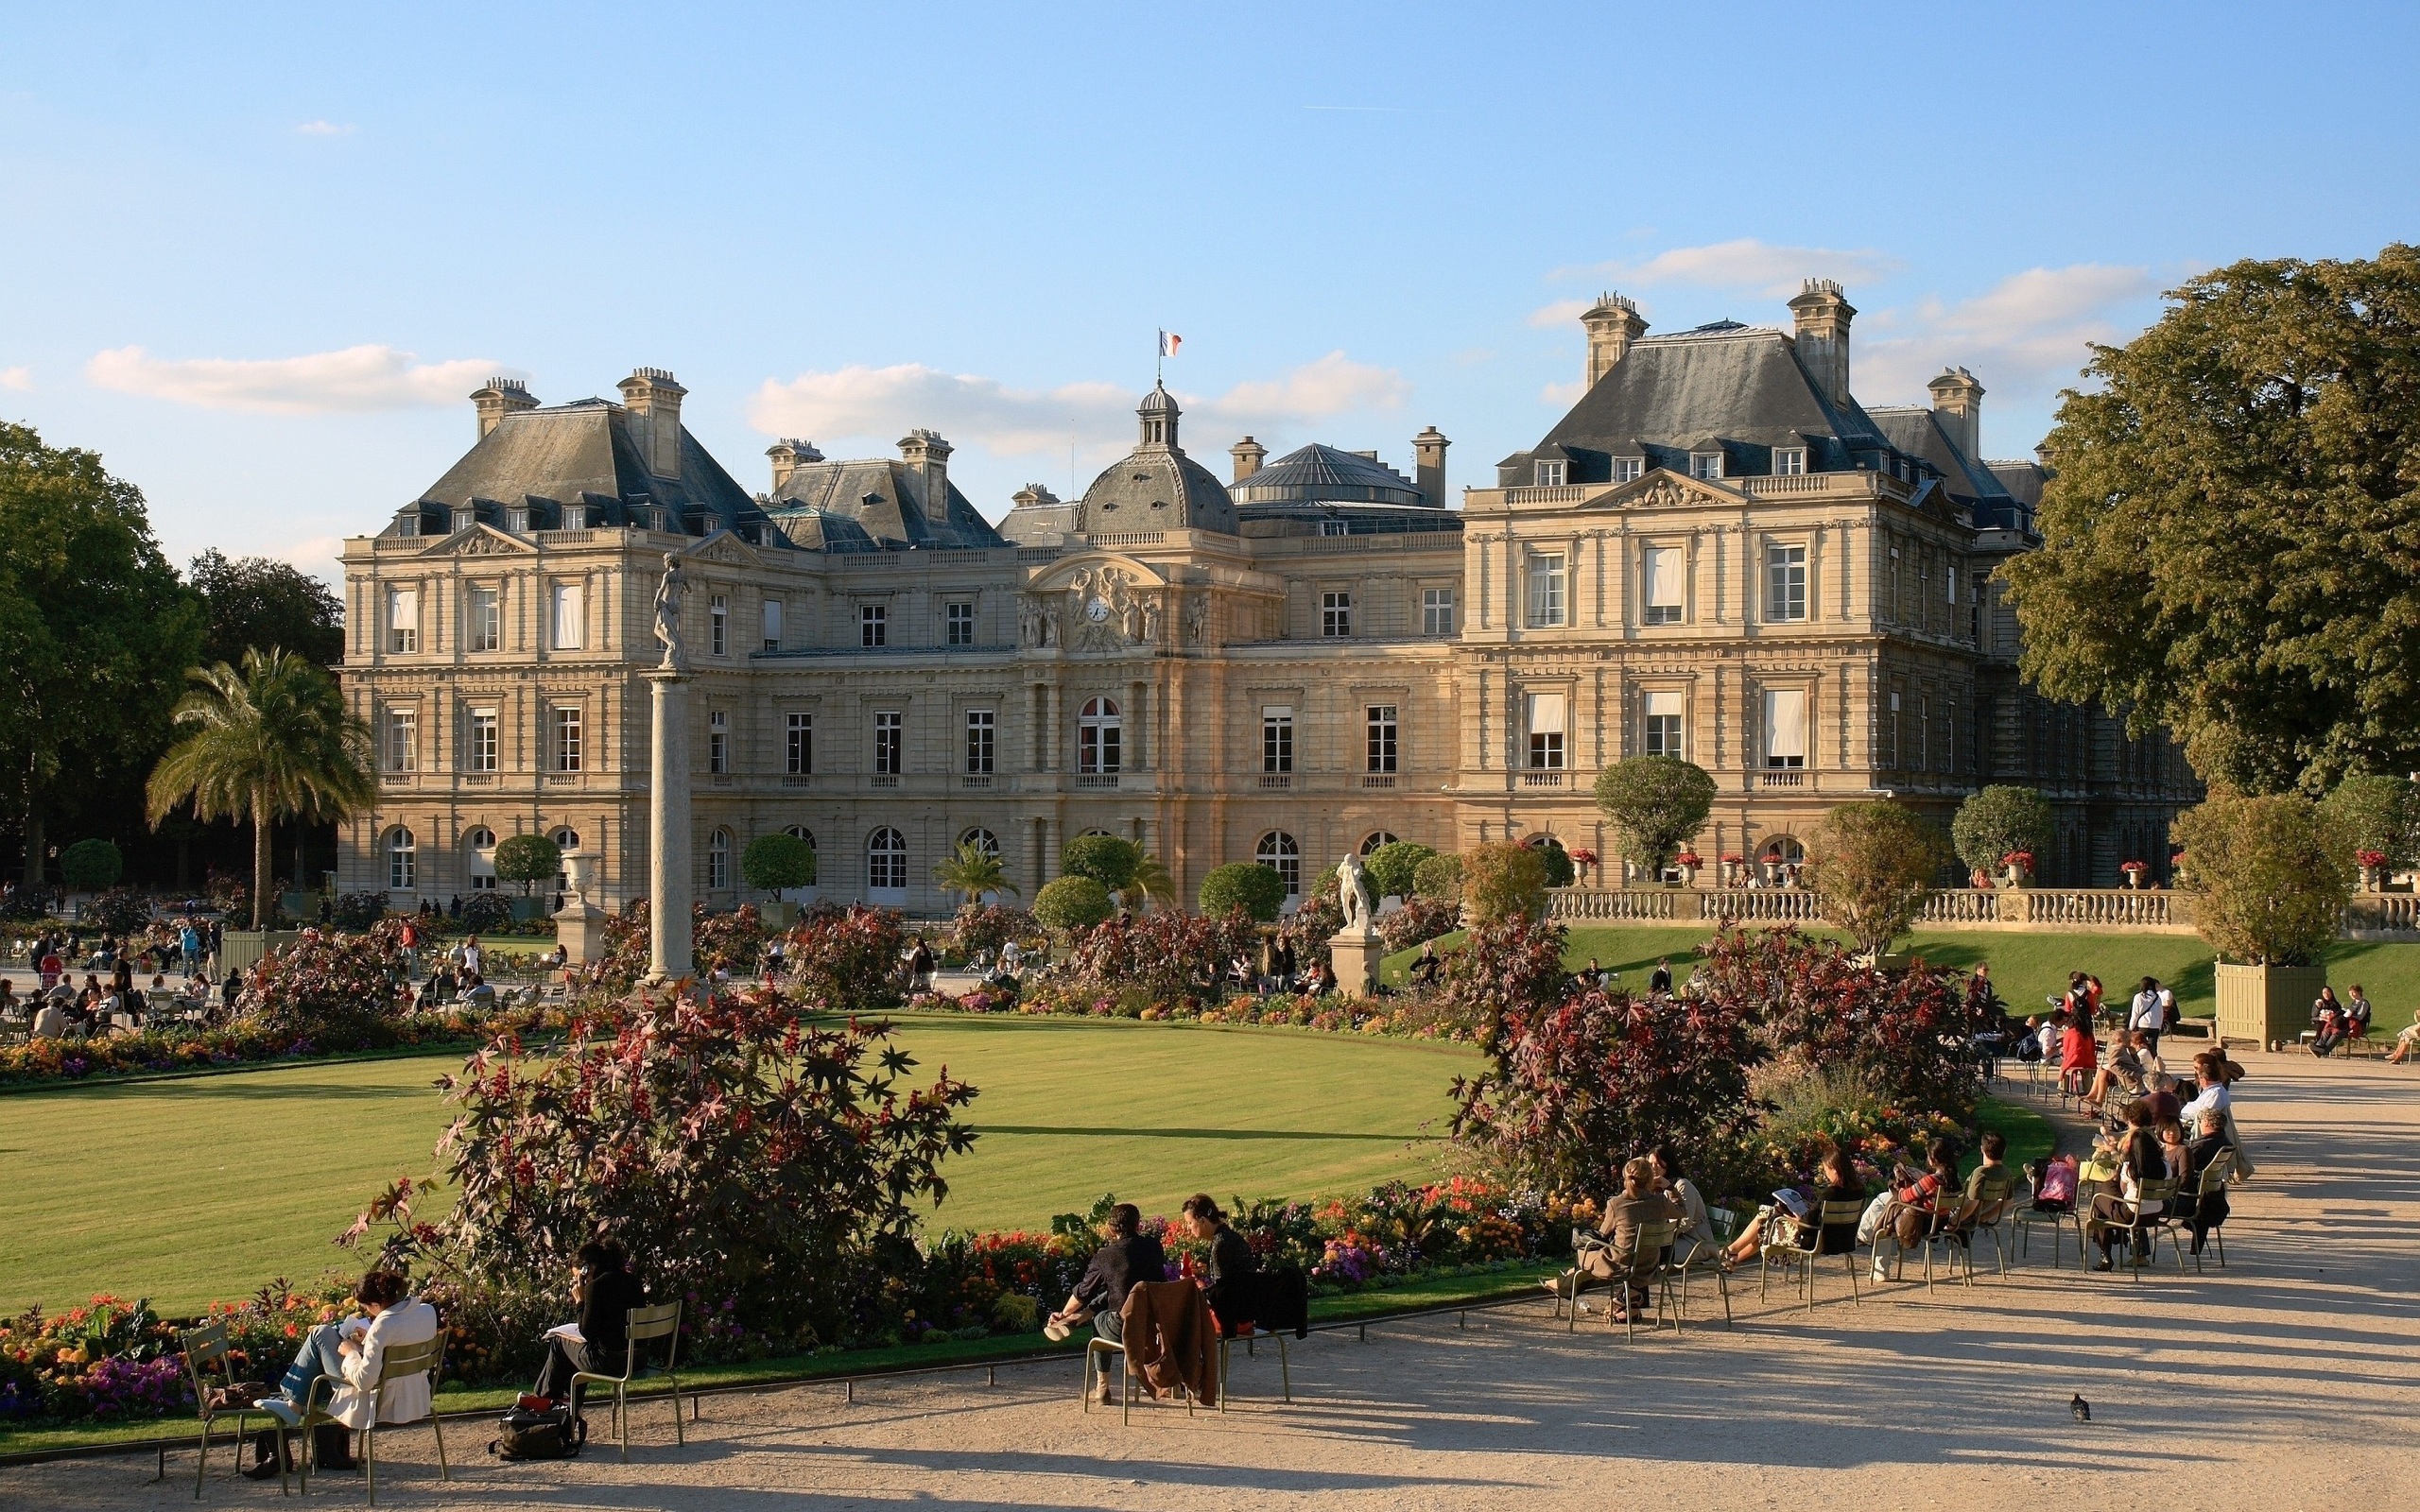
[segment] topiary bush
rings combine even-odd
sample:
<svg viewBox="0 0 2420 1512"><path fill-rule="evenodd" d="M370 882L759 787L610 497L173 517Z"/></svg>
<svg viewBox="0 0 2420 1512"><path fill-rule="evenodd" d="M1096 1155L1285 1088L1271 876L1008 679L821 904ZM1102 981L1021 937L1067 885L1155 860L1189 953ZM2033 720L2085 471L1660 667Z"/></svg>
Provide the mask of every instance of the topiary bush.
<svg viewBox="0 0 2420 1512"><path fill-rule="evenodd" d="M1487 923L1516 917L1537 917L1546 907L1547 866L1536 850L1513 842L1500 841L1478 846L1462 857L1461 894L1476 922Z"/></svg>
<svg viewBox="0 0 2420 1512"><path fill-rule="evenodd" d="M2025 786L1994 783L1968 797L1957 811L1951 826L1951 841L1957 854L1970 871L1987 876L1999 871L2004 856L2019 850L2042 860L2055 833L2051 805L2038 790Z"/></svg>
<svg viewBox="0 0 2420 1512"><path fill-rule="evenodd" d="M1214 868L1204 877L1197 898L1202 913L1220 919L1239 910L1253 920L1265 923L1277 919L1288 895L1284 880L1274 869L1253 863L1231 863Z"/></svg>
<svg viewBox="0 0 2420 1512"><path fill-rule="evenodd" d="M1710 814L1717 789L1710 776L1695 765L1673 756L1644 755L1625 759L1601 772L1593 790L1599 808L1607 815L1623 841L1626 857L1653 878L1697 836Z"/></svg>
<svg viewBox="0 0 2420 1512"><path fill-rule="evenodd" d="M1062 871L1065 876L1089 878L1098 883L1107 891L1119 891L1131 885L1144 858L1140 844L1110 834L1085 834L1068 841L1062 851Z"/></svg>
<svg viewBox="0 0 2420 1512"><path fill-rule="evenodd" d="M557 843L545 835L529 833L511 835L501 841L494 850L493 862L496 874L500 880L520 883L525 897L529 894L533 885L553 880L562 870L562 850Z"/></svg>
<svg viewBox="0 0 2420 1512"><path fill-rule="evenodd" d="M1420 862L1415 869L1414 886L1422 896L1438 900L1460 901L1462 871L1461 858L1455 854L1439 852Z"/></svg>
<svg viewBox="0 0 2420 1512"><path fill-rule="evenodd" d="M88 838L69 845L60 854L60 874L67 886L76 890L99 890L114 886L124 874L123 855L114 842L102 838Z"/></svg>
<svg viewBox="0 0 2420 1512"><path fill-rule="evenodd" d="M1439 854L1433 848L1415 842L1398 840L1377 847L1363 859L1374 896L1382 899L1390 895L1409 899L1418 890L1417 876L1421 865Z"/></svg>
<svg viewBox="0 0 2420 1512"><path fill-rule="evenodd" d="M78 909L78 921L97 927L108 934L123 936L145 929L150 921L152 912L149 901L125 888L112 888L83 902Z"/></svg>
<svg viewBox="0 0 2420 1512"><path fill-rule="evenodd" d="M2223 958L2245 965L2315 965L2335 937L2355 882L2352 856L2338 826L2310 800L2298 795L2214 797L2177 816L2170 833L2183 849L2181 883L2192 897L2195 927Z"/></svg>
<svg viewBox="0 0 2420 1512"><path fill-rule="evenodd" d="M511 925L512 917L510 900L493 889L475 890L465 898L459 918L460 926L470 934L481 934L504 931Z"/></svg>
<svg viewBox="0 0 2420 1512"><path fill-rule="evenodd" d="M1097 925L1109 919L1115 911L1108 887L1096 877L1085 875L1062 876L1043 887L1036 898L1033 914L1042 925L1066 936Z"/></svg>
<svg viewBox="0 0 2420 1512"><path fill-rule="evenodd" d="M813 885L817 880L817 850L803 838L784 832L775 832L758 836L748 845L741 857L741 875L749 886L773 893L778 901L786 889Z"/></svg>

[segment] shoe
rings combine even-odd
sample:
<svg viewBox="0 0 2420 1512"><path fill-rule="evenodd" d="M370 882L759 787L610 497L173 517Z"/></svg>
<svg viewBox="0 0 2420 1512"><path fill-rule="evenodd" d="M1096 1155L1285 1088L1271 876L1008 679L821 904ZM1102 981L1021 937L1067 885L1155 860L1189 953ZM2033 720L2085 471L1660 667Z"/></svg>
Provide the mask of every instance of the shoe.
<svg viewBox="0 0 2420 1512"><path fill-rule="evenodd" d="M2114 1270L2114 1263L2109 1259L2105 1257L2096 1263L2092 1268L2097 1272L2110 1272Z"/></svg>
<svg viewBox="0 0 2420 1512"><path fill-rule="evenodd" d="M1070 1336L1071 1329L1066 1323L1054 1319L1046 1323L1042 1332L1046 1339L1053 1343L1063 1342Z"/></svg>
<svg viewBox="0 0 2420 1512"><path fill-rule="evenodd" d="M255 1409L273 1418L286 1428L298 1428L302 1419L300 1411L284 1397L272 1395L260 1398L254 1404Z"/></svg>
<svg viewBox="0 0 2420 1512"><path fill-rule="evenodd" d="M282 1469L289 1471L293 1469L290 1453L284 1449L285 1435L281 1431L268 1430L255 1434L252 1440L253 1463L239 1471L246 1478L261 1482L279 1476Z"/></svg>

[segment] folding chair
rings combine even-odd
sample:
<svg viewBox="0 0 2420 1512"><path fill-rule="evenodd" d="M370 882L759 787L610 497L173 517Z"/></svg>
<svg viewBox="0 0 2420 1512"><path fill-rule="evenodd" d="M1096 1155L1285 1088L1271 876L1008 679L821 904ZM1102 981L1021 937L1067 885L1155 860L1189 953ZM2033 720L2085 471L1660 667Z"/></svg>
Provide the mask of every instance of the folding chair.
<svg viewBox="0 0 2420 1512"><path fill-rule="evenodd" d="M1083 1382L1080 1399L1082 1411L1088 1414L1093 1404L1096 1385L1106 1383L1112 1358L1122 1369L1122 1423L1130 1423L1134 1392L1133 1368L1122 1340L1113 1341L1097 1334L1086 1343L1083 1359Z"/></svg>
<svg viewBox="0 0 2420 1512"><path fill-rule="evenodd" d="M1796 1266L1795 1281L1803 1285L1810 1316L1815 1307L1815 1261L1835 1254L1842 1256L1854 1304L1861 1304L1856 1269L1856 1244L1853 1237L1846 1246L1836 1249L1825 1247L1824 1229L1843 1228L1853 1233L1868 1204L1861 1201L1836 1201L1820 1204L1817 1213L1809 1221L1817 1227L1813 1246L1803 1248L1793 1243L1775 1242L1769 1237L1760 1246L1760 1299L1767 1295L1772 1268L1777 1261L1787 1272Z"/></svg>
<svg viewBox="0 0 2420 1512"><path fill-rule="evenodd" d="M1634 1340L1637 1308L1631 1305L1630 1289L1634 1282L1644 1282L1655 1313L1650 1332L1659 1330L1672 1302L1672 1267L1662 1259L1664 1251L1673 1245L1677 1226L1669 1220L1643 1222L1638 1226L1632 1259L1628 1266L1617 1266L1610 1285L1620 1290L1620 1317L1627 1340ZM1609 1310L1608 1322L1611 1328L1615 1314ZM1679 1318L1675 1311L1675 1329L1679 1332Z"/></svg>
<svg viewBox="0 0 2420 1512"><path fill-rule="evenodd" d="M593 1371L576 1372L568 1388L575 1400L583 1382L610 1384L614 1389L614 1422L618 1435L622 1461L628 1462L629 1426L628 1389L633 1382L661 1375L670 1383L677 1444L686 1446L679 1404L679 1385L675 1369L682 1302L630 1309L627 1314L625 1371L618 1377ZM660 1367L640 1368L639 1345L660 1338L666 1340L665 1362Z"/></svg>
<svg viewBox="0 0 2420 1512"><path fill-rule="evenodd" d="M437 1337L419 1343L388 1347L383 1353L378 1380L369 1389L370 1426L364 1432L363 1462L369 1504L375 1505L375 1444L386 1387L392 1383L417 1376L426 1376L432 1394L438 1378L444 1340L441 1331ZM313 1382L297 1429L302 1439L301 1487L306 1497L316 1457L314 1429L323 1425L340 1425L340 1420L326 1411L338 1382L323 1375ZM451 1480L442 1436L441 1422L432 1403L426 1418L435 1434L441 1465L441 1481Z"/></svg>
<svg viewBox="0 0 2420 1512"><path fill-rule="evenodd" d="M1281 1381L1283 1400L1290 1404L1290 1361L1287 1339L1283 1331L1260 1332L1253 1323L1246 1322L1231 1332L1222 1323L1218 1328L1218 1361L1219 1394L1219 1411L1224 1413L1231 1391L1229 1381L1229 1359L1233 1344L1240 1341L1246 1345L1248 1357L1256 1357L1256 1341L1266 1338L1274 1340L1279 1349L1281 1365Z"/></svg>
<svg viewBox="0 0 2420 1512"><path fill-rule="evenodd" d="M230 1388L235 1383L227 1323L220 1322L180 1332L179 1338L188 1376L198 1405L199 1423L199 1453L194 1495L197 1500L201 1497L211 1435L219 1421L232 1417L235 1423L235 1454L240 1465L241 1446L248 1437L248 1419L258 1416L264 1428L278 1427L277 1418L251 1406L216 1406L212 1404L212 1388L205 1377L206 1366L217 1362ZM285 1458L281 1452L279 1462L282 1492L286 1481ZM158 1479L164 1479L165 1451L162 1452Z"/></svg>

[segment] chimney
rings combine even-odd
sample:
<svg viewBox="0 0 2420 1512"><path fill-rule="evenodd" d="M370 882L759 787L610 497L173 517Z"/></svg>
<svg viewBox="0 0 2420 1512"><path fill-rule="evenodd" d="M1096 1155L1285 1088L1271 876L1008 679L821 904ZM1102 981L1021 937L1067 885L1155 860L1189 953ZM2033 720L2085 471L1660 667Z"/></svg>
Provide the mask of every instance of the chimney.
<svg viewBox="0 0 2420 1512"><path fill-rule="evenodd" d="M898 443L904 460L916 474L920 490L919 503L927 519L938 521L946 516L948 507L947 460L953 449L940 435L929 429L916 428Z"/></svg>
<svg viewBox="0 0 2420 1512"><path fill-rule="evenodd" d="M1053 506L1062 502L1042 483L1030 483L1012 496L1012 504L1019 507L1033 508Z"/></svg>
<svg viewBox="0 0 2420 1512"><path fill-rule="evenodd" d="M1629 348L1648 328L1648 323L1638 316L1632 300L1607 291L1581 318L1588 339L1585 379L1590 387L1623 359Z"/></svg>
<svg viewBox="0 0 2420 1512"><path fill-rule="evenodd" d="M1927 386L1940 424L1970 461L1979 461L1979 402L1985 390L1972 373L1962 368L1947 369Z"/></svg>
<svg viewBox="0 0 2420 1512"><path fill-rule="evenodd" d="M798 438L781 438L765 453L771 461L771 490L778 495L800 466L824 460L821 453L809 441Z"/></svg>
<svg viewBox="0 0 2420 1512"><path fill-rule="evenodd" d="M1413 438L1416 486L1427 504L1442 508L1445 504L1445 461L1448 440L1432 424Z"/></svg>
<svg viewBox="0 0 2420 1512"><path fill-rule="evenodd" d="M1239 484L1259 472L1268 451L1251 436L1247 436L1229 449L1233 462L1233 481Z"/></svg>
<svg viewBox="0 0 2420 1512"><path fill-rule="evenodd" d="M676 479L680 474L681 401L686 392L667 370L642 367L617 386L633 421L633 430L652 475Z"/></svg>
<svg viewBox="0 0 2420 1512"><path fill-rule="evenodd" d="M1828 279L1805 279L1802 293L1788 303L1795 318L1796 352L1803 368L1835 407L1850 404L1850 325L1857 311L1846 301L1840 284Z"/></svg>
<svg viewBox="0 0 2420 1512"><path fill-rule="evenodd" d="M535 408L538 403L520 380L498 376L491 378L486 386L470 396L475 407L479 438L484 438L497 427L506 415Z"/></svg>

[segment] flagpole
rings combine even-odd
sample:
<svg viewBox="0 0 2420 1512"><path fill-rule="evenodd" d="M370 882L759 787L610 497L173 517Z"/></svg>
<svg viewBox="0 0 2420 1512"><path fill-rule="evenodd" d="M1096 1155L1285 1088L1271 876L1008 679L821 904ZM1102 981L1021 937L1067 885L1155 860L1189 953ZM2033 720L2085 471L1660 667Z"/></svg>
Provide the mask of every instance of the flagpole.
<svg viewBox="0 0 2420 1512"><path fill-rule="evenodd" d="M1166 334L1164 330L1157 333L1155 362L1155 387L1164 385L1164 369L1166 350Z"/></svg>

